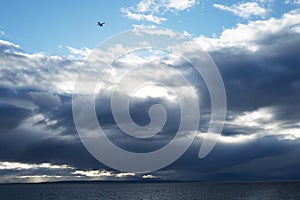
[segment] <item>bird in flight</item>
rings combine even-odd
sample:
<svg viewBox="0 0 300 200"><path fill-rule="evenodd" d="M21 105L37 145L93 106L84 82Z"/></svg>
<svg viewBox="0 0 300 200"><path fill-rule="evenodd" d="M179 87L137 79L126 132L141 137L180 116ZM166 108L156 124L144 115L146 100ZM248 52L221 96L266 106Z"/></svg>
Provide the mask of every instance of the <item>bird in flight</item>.
<svg viewBox="0 0 300 200"><path fill-rule="evenodd" d="M104 27L102 26L106 23L104 22L100 23L102 22L98 22L97 25L101 27Z"/></svg>

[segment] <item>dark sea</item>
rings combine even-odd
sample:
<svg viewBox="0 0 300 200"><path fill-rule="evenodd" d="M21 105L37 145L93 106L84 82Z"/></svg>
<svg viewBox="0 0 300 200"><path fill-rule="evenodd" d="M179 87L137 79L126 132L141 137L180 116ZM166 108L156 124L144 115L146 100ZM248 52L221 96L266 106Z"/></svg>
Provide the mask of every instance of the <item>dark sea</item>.
<svg viewBox="0 0 300 200"><path fill-rule="evenodd" d="M122 183L109 183L54 183L48 184L14 184L0 185L0 200L68 200L89 200L106 199L110 200L123 199L133 200L170 199L190 200L197 199L211 199L222 200L231 199L264 200L266 199L271 200L300 199L300 182L260 183L211 183L189 182L159 183L130 183L126 182Z"/></svg>

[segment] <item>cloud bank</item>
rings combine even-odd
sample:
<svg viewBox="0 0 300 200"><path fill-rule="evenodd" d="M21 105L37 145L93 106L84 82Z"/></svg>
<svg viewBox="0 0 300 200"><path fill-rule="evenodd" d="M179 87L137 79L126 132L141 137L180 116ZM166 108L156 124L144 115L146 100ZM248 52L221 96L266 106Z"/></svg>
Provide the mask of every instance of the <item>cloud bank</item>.
<svg viewBox="0 0 300 200"><path fill-rule="evenodd" d="M175 66L190 79L194 80L195 86L203 97L201 108L203 121L197 138L192 146L181 158L171 165L152 174L129 174L115 171L101 164L89 154L80 141L74 126L71 105L71 101L75 78L79 68L84 66L83 62L69 57L49 56L39 53L29 54L18 45L0 39L0 170L0 182L14 182L68 180L105 180L110 179L119 180L149 178L192 180L295 180L300 178L299 167L300 118L299 111L300 68L299 51L300 45L299 10L293 10L279 18L251 21L245 24L240 24L233 28L224 30L219 38L209 38L201 36L194 39L209 52L221 72L227 92L228 112L223 134L215 148L205 159L199 160L197 156L206 128L205 123L209 116L209 99L205 86L199 77L193 77L193 72L188 64L169 56L137 54L131 54L121 58L106 75L110 77L97 97L96 107L99 112L99 118L109 138L122 148L137 152L145 152L160 148L166 144L173 137L178 125L178 111L176 103L172 104L174 96L155 88L152 96L141 92L135 94L135 98L131 105L132 116L136 122L142 125L149 124L148 109L151 104L164 102L168 107L171 115L163 133L149 140L136 140L124 134L116 127L109 105L110 86L122 71L119 65L141 64L159 62ZM174 87L179 87L173 74L162 71L151 77L175 84ZM195 4L189 0L179 7L169 1L163 8L177 11ZM98 52L104 56L116 56L122 47L121 43L109 52ZM153 4L143 5L139 9L143 12L152 8ZM144 70L139 77L144 78L150 75ZM183 87L182 94L188 96ZM134 84L134 78L129 83ZM71 49L75 53L81 53Z"/></svg>

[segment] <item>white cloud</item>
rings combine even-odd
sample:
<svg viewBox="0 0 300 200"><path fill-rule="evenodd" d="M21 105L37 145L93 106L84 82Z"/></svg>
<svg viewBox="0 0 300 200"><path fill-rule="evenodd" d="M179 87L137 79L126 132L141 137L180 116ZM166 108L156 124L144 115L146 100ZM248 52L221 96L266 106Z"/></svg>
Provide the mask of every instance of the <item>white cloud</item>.
<svg viewBox="0 0 300 200"><path fill-rule="evenodd" d="M262 123L267 122L269 122L273 120L272 110L269 108L261 108L257 110L249 112L244 112L242 115L235 117L231 123L237 125L241 125L251 127L259 127Z"/></svg>
<svg viewBox="0 0 300 200"><path fill-rule="evenodd" d="M198 2L195 0L179 0L181 1L175 0L168 0L166 1L165 2L165 6L168 10L172 10L179 11L185 10L195 5Z"/></svg>
<svg viewBox="0 0 300 200"><path fill-rule="evenodd" d="M35 169L44 169L42 168L49 169L74 169L73 167L66 165L54 165L49 163L33 164L24 163L16 162L0 162L0 169L3 170L18 170Z"/></svg>
<svg viewBox="0 0 300 200"><path fill-rule="evenodd" d="M231 119L227 119L225 123L225 127L229 128L237 132L240 131L240 133L231 135L217 135L213 133L205 133L199 132L197 135L198 138L202 139L206 138L207 140L217 137L219 143L232 144L236 144L247 143L266 137L275 137L280 140L296 140L300 139L300 121L296 123L287 124L285 120L280 120L273 118L275 117L274 110L270 107L263 107L256 110L239 113L234 116L230 116Z"/></svg>
<svg viewBox="0 0 300 200"><path fill-rule="evenodd" d="M152 35L161 36L167 36L172 37L176 36L176 33L173 31L169 29L151 29L147 28L149 29L143 29L138 28L134 29L135 33L135 34L139 35L140 34Z"/></svg>
<svg viewBox="0 0 300 200"><path fill-rule="evenodd" d="M159 4L157 4L155 0L141 0L136 6L137 12L141 13L146 12L156 12L154 13L158 12L159 8Z"/></svg>
<svg viewBox="0 0 300 200"><path fill-rule="evenodd" d="M12 48L20 49L20 46L15 44L8 41L2 40L0 38L0 45L2 46L6 46Z"/></svg>
<svg viewBox="0 0 300 200"><path fill-rule="evenodd" d="M179 0L181 1L175 0L141 0L139 3L133 6L126 8L121 8L121 12L127 17L134 20L140 21L142 20L155 23L155 24L159 24L167 20L166 18L162 17L165 13L169 11L172 12L177 12L185 10L190 8L197 4L197 0Z"/></svg>
<svg viewBox="0 0 300 200"><path fill-rule="evenodd" d="M94 63L99 66L105 66L113 60L114 60L125 52L129 51L131 49L125 47L121 44L117 44L105 50L95 48L92 53L87 57L87 61L91 63L91 64Z"/></svg>
<svg viewBox="0 0 300 200"><path fill-rule="evenodd" d="M247 2L245 3L235 4L231 6L227 6L220 4L213 4L214 7L225 11L228 11L234 14L243 18L247 19L253 16L266 17L267 13L268 15L268 10L260 5L259 3L255 2Z"/></svg>
<svg viewBox="0 0 300 200"><path fill-rule="evenodd" d="M85 59L93 50L86 47L85 47L78 49L68 46L65 47L69 50L70 54L71 52L70 58Z"/></svg>
<svg viewBox="0 0 300 200"><path fill-rule="evenodd" d="M224 48L229 48L233 47L236 48L249 50L254 52L263 47L264 43L263 41L272 36L275 36L281 34L300 34L300 10L294 10L289 13L284 14L281 18L271 18L267 20L263 20L251 21L246 24L238 24L235 28L226 29L222 32L219 38L210 38L201 36L196 39L203 49L207 51L218 51Z"/></svg>
<svg viewBox="0 0 300 200"><path fill-rule="evenodd" d="M115 173L110 171L104 170L75 170L77 171L71 173L74 175L76 175L90 177L111 177L122 178L130 176L135 176L135 173Z"/></svg>
<svg viewBox="0 0 300 200"><path fill-rule="evenodd" d="M182 11L187 9L195 5L196 5L197 1L195 0L179 0L181 1L175 0L141 0L135 7L137 12L141 13L146 12L159 13L162 9L165 13L165 11Z"/></svg>
<svg viewBox="0 0 300 200"><path fill-rule="evenodd" d="M71 60L67 58L59 56L49 56L42 53L37 53L31 54L23 52L20 46L7 41L0 40L0 44L4 47L1 57L0 76L0 84L2 85L18 87L32 87L36 88L38 83L39 83L38 87L41 89L51 91L55 93L70 93L73 91L74 85L78 70L82 64L80 61Z"/></svg>
<svg viewBox="0 0 300 200"><path fill-rule="evenodd" d="M133 26L134 30L141 29L139 30L144 29L154 29L158 27L155 25L150 25L148 26L144 25L134 24Z"/></svg>
<svg viewBox="0 0 300 200"><path fill-rule="evenodd" d="M144 20L158 24L163 23L161 22L166 21L166 18L156 16L151 13L152 14L148 14L136 13L132 12L127 9L122 9L122 11L125 15L127 17L130 19L137 20L137 21Z"/></svg>
<svg viewBox="0 0 300 200"><path fill-rule="evenodd" d="M186 31L184 29L183 34L184 36L191 37L192 35Z"/></svg>
<svg viewBox="0 0 300 200"><path fill-rule="evenodd" d="M248 112L244 112L236 116L232 116L232 119L226 121L227 126L230 126L232 130L242 130L246 131L239 135L229 136L225 136L223 141L221 137L221 142L232 141L232 142L241 140L242 139L251 140L268 136L274 136L281 140L295 140L300 138L300 121L297 123L288 124L285 120L275 118L275 111L270 107L263 107L256 110Z"/></svg>
<svg viewBox="0 0 300 200"><path fill-rule="evenodd" d="M144 87L138 88L140 89L134 91L131 95L132 97L145 98L162 98L171 100L175 101L177 97L165 88L155 85L147 84L145 85L141 85Z"/></svg>
<svg viewBox="0 0 300 200"><path fill-rule="evenodd" d="M197 135L197 137L203 140L203 139L210 140L214 140L214 138L218 138L218 143L233 144L238 144L250 142L256 139L255 135L248 135L240 134L231 136L217 135L213 133L205 133L199 132Z"/></svg>
<svg viewBox="0 0 300 200"><path fill-rule="evenodd" d="M158 177L151 174L147 174L149 175L143 175L142 178L145 179L153 179L158 178Z"/></svg>

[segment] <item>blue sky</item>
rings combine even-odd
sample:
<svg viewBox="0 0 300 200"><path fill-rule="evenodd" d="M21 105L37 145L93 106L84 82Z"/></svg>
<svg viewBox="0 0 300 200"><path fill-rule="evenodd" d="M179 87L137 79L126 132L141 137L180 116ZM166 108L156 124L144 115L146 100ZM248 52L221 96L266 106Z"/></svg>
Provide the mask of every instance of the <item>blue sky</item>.
<svg viewBox="0 0 300 200"><path fill-rule="evenodd" d="M90 0L79 3L63 0L36 0L20 1L1 1L0 24L0 182L35 182L65 180L139 180L145 178L153 178L166 180L237 181L261 181L300 180L300 114L300 63L299 59L300 45L300 0L180 0L137 0L103 1ZM135 66L144 66L146 70L139 70L134 78L128 77L124 86L130 86L149 79L165 84L174 91L179 91L184 101L189 102L191 94L174 73L165 69L166 65L181 72L192 85L201 100L200 106L201 118L197 136L190 148L175 162L157 171L146 173L128 173L113 169L98 161L90 154L81 141L75 127L72 110L72 98L76 77L86 59L102 69L107 62L116 57L120 58L104 74L103 85L97 89L95 104L97 116L109 139L126 150L140 153L157 149L167 144L174 136L179 125L178 110L173 93L169 93L156 86L150 87L129 95L122 90L115 90L114 85L125 72ZM100 43L123 31L145 27L168 28L190 36L193 41L201 46L212 58L219 70L225 86L227 99L227 113L222 134L213 150L203 159L198 158L199 148L204 140L211 115L209 90L202 79L196 74L189 63L166 53L151 51L118 55L126 50L131 41L126 41L116 44L109 49L96 49L92 55L87 57ZM134 98L130 105L130 113L134 121L144 125L149 123L148 109L154 104L163 104L168 110L170 116L160 134L149 139L137 139L125 134L118 128L110 104L111 91ZM150 33L161 37L172 36L168 31L154 31ZM82 118L86 120L87 132L93 134L93 129L89 129L88 113L83 112ZM181 47L192 55L197 55L197 50ZM105 21L105 25L101 28L97 26L97 21Z"/></svg>
<svg viewBox="0 0 300 200"><path fill-rule="evenodd" d="M233 27L238 23L244 23L252 19L268 18L272 16L279 17L284 13L292 9L295 5L283 3L285 1L275 1L272 3L259 3L260 6L266 6L269 10L267 16L253 15L246 19L235 15L229 12L220 10L213 6L215 4L220 4L229 6L241 2L232 0L228 1L217 0L193 1L190 7L181 9L180 7L166 11L164 6L160 9L160 13L153 14L168 19L159 24L143 20L133 20L127 17L121 10L136 6L139 2L134 0L113 2L90 0L79 3L75 3L68 1L53 1L47 0L42 2L37 0L21 1L14 0L12 1L3 1L1 4L0 23L1 31L5 31L0 37L20 45L29 52L43 52L49 54L58 54L65 55L69 52L64 48L60 48L60 46L70 46L76 48L80 48L87 47L91 49L95 48L99 43L111 36L127 30L132 29L134 25L154 25L158 27L167 28L182 32L185 31L195 36L203 35L211 37L214 34L219 35L223 29ZM95 24L100 20L106 21L105 27L100 30ZM149 10L141 14L147 14L154 11ZM157 1L156 5L160 4Z"/></svg>

